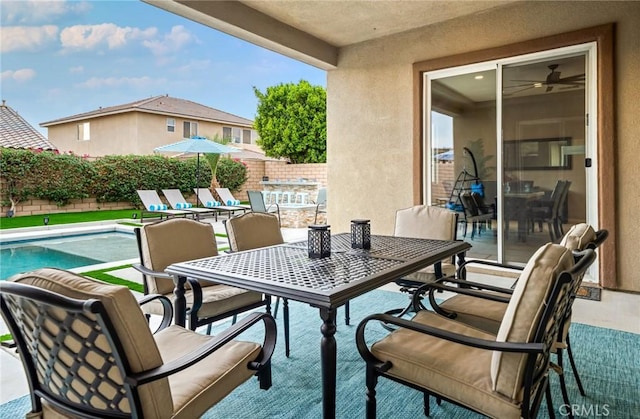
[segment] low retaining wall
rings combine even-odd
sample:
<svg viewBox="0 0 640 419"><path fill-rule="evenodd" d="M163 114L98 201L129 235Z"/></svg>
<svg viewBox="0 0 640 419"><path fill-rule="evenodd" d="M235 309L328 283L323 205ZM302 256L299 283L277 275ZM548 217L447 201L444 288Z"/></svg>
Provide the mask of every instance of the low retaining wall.
<svg viewBox="0 0 640 419"><path fill-rule="evenodd" d="M16 205L14 216L39 215L57 213L93 211L102 210L108 210L129 209L135 207L129 202L120 202L98 203L95 198L86 198L73 200L67 205L63 206L59 206L54 202L46 200L32 199L21 202ZM11 206L2 205L0 217L6 217Z"/></svg>

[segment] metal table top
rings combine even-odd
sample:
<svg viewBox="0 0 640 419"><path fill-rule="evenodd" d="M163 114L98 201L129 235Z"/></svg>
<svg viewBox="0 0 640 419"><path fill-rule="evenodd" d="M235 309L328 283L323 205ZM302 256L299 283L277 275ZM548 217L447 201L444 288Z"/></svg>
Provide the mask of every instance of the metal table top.
<svg viewBox="0 0 640 419"><path fill-rule="evenodd" d="M221 283L307 303L320 307L336 307L363 293L443 259L466 251L471 247L468 243L457 241L446 241L371 235L371 250L352 249L349 232L331 236L332 251L331 256L323 259L312 259L308 257L307 242L303 241L240 252L220 255L215 257L173 264L166 268L166 272L175 276L186 276Z"/></svg>

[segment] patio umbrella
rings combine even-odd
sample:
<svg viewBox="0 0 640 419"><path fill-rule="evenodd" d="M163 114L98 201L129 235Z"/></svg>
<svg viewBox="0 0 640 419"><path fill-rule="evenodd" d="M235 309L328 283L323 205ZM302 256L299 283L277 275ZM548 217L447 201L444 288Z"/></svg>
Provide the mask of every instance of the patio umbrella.
<svg viewBox="0 0 640 419"><path fill-rule="evenodd" d="M193 154L197 154L196 179L196 206L198 202L197 188L199 188L200 154L223 154L239 152L241 150L212 141L204 137L198 136L192 136L192 137L178 142L158 147L154 149L154 152Z"/></svg>

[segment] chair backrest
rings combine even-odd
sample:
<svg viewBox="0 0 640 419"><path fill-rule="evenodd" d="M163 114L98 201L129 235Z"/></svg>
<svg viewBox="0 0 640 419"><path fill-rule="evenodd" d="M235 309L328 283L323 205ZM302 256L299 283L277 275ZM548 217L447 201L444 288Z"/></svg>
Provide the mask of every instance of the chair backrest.
<svg viewBox="0 0 640 419"><path fill-rule="evenodd" d="M399 210L396 213L394 235L400 237L424 238L428 239L447 240L455 240L457 228L457 216L454 211L434 206L421 205Z"/></svg>
<svg viewBox="0 0 640 419"><path fill-rule="evenodd" d="M230 201L236 201L236 200L228 188L215 188L215 190L220 199L224 205Z"/></svg>
<svg viewBox="0 0 640 419"><path fill-rule="evenodd" d="M479 215L479 210L475 201L472 196L472 193L464 193L460 195L460 198L464 211L466 217L473 217Z"/></svg>
<svg viewBox="0 0 640 419"><path fill-rule="evenodd" d="M247 191L249 201L252 212L261 213L268 213L264 200L264 198L261 191Z"/></svg>
<svg viewBox="0 0 640 419"><path fill-rule="evenodd" d="M151 206L153 205L155 206L163 204L156 190L136 190L137 193L142 203L147 210L151 211Z"/></svg>
<svg viewBox="0 0 640 419"><path fill-rule="evenodd" d="M178 189L162 189L163 194L173 209L182 209L179 204L184 204L189 202L184 198L182 192Z"/></svg>
<svg viewBox="0 0 640 419"><path fill-rule="evenodd" d="M0 283L2 313L18 346L32 391L53 404L66 407L66 418L70 411L84 412L85 417L104 417L110 414L128 414L138 417L167 417L173 410L172 399L167 379L161 379L136 388L124 381L129 374L146 371L164 364L146 320L129 288L103 283L62 270L46 268L15 276ZM34 396L32 400L34 411L41 411L39 397Z"/></svg>
<svg viewBox="0 0 640 419"><path fill-rule="evenodd" d="M135 229L138 242L140 257L142 265L151 270L162 272L169 264L207 257L217 256L218 252L213 225L186 218L174 218L139 227ZM150 293L168 294L173 292L174 284L171 279L145 276L146 291ZM210 286L214 284L206 281L202 281L201 286Z"/></svg>
<svg viewBox="0 0 640 419"><path fill-rule="evenodd" d="M225 224L230 246L232 251L240 251L281 244L284 243L277 216L273 214L251 212L226 220Z"/></svg>
<svg viewBox="0 0 640 419"><path fill-rule="evenodd" d="M498 331L496 340L500 342L536 342L545 344L545 353L536 356L540 358L536 363L548 364L550 350L557 337L565 315L564 307L554 307L561 297L568 299L569 297L572 275L562 277L562 283L559 282L563 273L570 272L574 269L573 252L564 246L548 243L537 250L529 260L518 280ZM520 353L509 353L495 351L492 356L491 375L494 390L514 401L522 401L522 389L527 364L532 362L528 355ZM541 370L547 367L543 364ZM558 286L563 287L559 292ZM552 312L547 310L558 310Z"/></svg>
<svg viewBox="0 0 640 419"><path fill-rule="evenodd" d="M193 188L194 192L197 196L198 199L202 205L207 206L207 202L210 202L217 201L213 196L211 192L208 188Z"/></svg>
<svg viewBox="0 0 640 419"><path fill-rule="evenodd" d="M325 188L320 188L318 191L318 195L316 200L316 204L322 206L326 206L327 202L327 189Z"/></svg>

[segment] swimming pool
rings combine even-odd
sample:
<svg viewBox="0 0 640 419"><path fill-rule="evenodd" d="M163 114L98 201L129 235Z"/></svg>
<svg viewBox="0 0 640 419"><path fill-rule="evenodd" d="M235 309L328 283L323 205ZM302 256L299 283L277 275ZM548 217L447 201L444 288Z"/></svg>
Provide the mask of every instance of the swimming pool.
<svg viewBox="0 0 640 419"><path fill-rule="evenodd" d="M137 244L134 234L114 231L109 232L74 235L26 241L13 241L0 244L0 280L4 280L17 273L45 267L51 267L67 269L109 262L138 258Z"/></svg>

